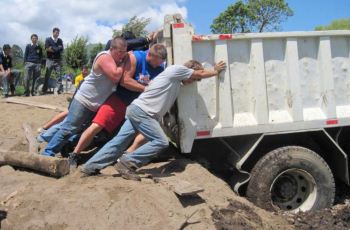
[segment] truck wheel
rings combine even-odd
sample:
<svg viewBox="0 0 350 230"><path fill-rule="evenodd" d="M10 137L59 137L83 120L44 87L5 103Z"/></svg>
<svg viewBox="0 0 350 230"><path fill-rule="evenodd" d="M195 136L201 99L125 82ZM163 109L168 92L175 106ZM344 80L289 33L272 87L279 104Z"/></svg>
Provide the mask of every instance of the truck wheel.
<svg viewBox="0 0 350 230"><path fill-rule="evenodd" d="M269 210L281 210L295 212L301 211L316 210L329 207L333 204L335 193L335 185L333 175L326 162L316 153L306 148L295 146L289 146L276 149L270 152L260 159L251 172L251 178L247 188L247 195L248 199L260 207Z"/></svg>

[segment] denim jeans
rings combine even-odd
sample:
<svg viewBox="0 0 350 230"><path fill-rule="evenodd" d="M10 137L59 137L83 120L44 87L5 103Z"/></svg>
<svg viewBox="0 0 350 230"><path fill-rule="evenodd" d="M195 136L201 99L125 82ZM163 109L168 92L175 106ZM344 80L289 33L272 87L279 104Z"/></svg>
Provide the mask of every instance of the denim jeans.
<svg viewBox="0 0 350 230"><path fill-rule="evenodd" d="M40 133L37 138L38 142L50 142L53 137L58 131L61 127L61 126L65 120L63 120L63 121L50 127L50 128Z"/></svg>
<svg viewBox="0 0 350 230"><path fill-rule="evenodd" d="M61 151L62 147L68 142L70 137L82 131L84 127L84 125L91 121L95 114L95 113L86 108L79 102L74 98L69 108L68 115L62 123L60 128L52 138L44 150L43 155L52 156Z"/></svg>
<svg viewBox="0 0 350 230"><path fill-rule="evenodd" d="M46 59L46 70L44 83L42 91L45 92L47 91L49 83L49 79L51 76L52 69L53 70L55 70L56 74L57 86L59 90L63 89L62 79L61 66L62 65L60 60L58 60Z"/></svg>
<svg viewBox="0 0 350 230"><path fill-rule="evenodd" d="M40 72L41 64L34 63L30 62L26 62L25 64L24 83L25 90L24 94L28 96L29 96L30 92L33 96L36 92L35 91L35 85L36 79L40 76ZM32 79L32 84L30 84L30 83ZM30 87L31 85L31 89L30 91Z"/></svg>
<svg viewBox="0 0 350 230"><path fill-rule="evenodd" d="M83 167L83 170L88 173L91 173L104 168L116 162L120 156L124 164L138 168L146 164L160 151L168 146L168 139L157 120L151 117L136 105L131 104L127 109L126 114L126 120L117 135L100 149ZM125 154L121 157L123 153L133 140L137 132L142 133L148 142L131 153Z"/></svg>

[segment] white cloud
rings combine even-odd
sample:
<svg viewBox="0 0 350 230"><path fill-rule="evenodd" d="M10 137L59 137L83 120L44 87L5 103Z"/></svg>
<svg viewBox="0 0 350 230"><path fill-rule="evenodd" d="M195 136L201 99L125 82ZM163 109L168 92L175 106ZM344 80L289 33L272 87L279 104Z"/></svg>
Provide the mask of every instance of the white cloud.
<svg viewBox="0 0 350 230"><path fill-rule="evenodd" d="M30 35L34 33L38 34L39 38L43 40L47 37L52 35L52 27L59 27L61 31L60 36L66 44L71 41L76 35L88 37L90 43L95 43L99 42L104 43L112 36L112 29L118 29L133 16L151 18L151 22L147 29L152 30L159 28L163 24L163 19L166 14L181 13L186 19L187 15L187 9L182 5L186 0L119 0L106 0L102 1L96 0L61 0L57 1L45 0L1 0L0 15L2 15L1 19L0 34L0 46L6 43L11 44L17 44L23 47L30 42Z"/></svg>

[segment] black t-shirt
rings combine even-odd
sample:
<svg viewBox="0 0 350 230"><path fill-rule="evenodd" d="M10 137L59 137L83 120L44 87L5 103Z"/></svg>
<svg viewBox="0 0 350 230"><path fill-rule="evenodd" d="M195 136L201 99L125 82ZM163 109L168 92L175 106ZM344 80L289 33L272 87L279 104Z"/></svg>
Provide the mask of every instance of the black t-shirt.
<svg viewBox="0 0 350 230"><path fill-rule="evenodd" d="M11 56L7 55L6 57L4 53L5 52L0 52L0 64L2 64L5 71L6 70L9 68L12 68L12 60Z"/></svg>

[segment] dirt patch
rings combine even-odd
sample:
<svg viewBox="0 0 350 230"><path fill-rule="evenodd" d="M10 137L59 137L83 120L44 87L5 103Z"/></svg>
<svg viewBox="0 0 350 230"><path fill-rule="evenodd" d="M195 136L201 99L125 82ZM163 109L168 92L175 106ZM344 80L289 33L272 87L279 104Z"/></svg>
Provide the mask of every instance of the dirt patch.
<svg viewBox="0 0 350 230"><path fill-rule="evenodd" d="M318 225L320 229L324 222L330 225L329 229L349 227L349 205L345 202L334 209L307 214L290 215L271 213L256 207L245 199L236 195L225 181L215 176L197 162L187 159L173 151L168 151L159 161L142 168L141 172L149 175L149 177L143 177L141 182L127 181L118 176L112 167L106 168L100 176L81 178L78 171L57 180L34 172L17 169L7 166L0 167L0 219L1 229L130 229L276 229L310 228ZM0 123L0 149L26 151L28 148L21 124L26 121L36 130L51 117L59 112L51 110L13 104L8 104L0 99L0 109L2 116ZM204 191L195 196L179 196L162 184L154 181L151 177L172 177L187 181L203 188ZM46 95L24 99L59 106L68 106L67 95Z"/></svg>

